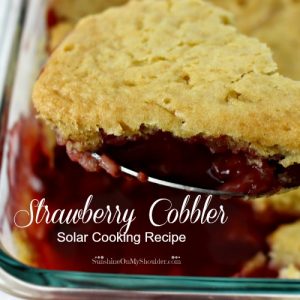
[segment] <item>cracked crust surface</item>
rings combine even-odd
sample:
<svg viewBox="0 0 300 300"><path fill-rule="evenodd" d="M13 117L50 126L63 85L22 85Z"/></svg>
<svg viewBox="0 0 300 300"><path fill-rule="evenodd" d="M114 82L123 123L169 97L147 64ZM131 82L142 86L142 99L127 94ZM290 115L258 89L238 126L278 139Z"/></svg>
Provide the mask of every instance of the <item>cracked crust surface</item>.
<svg viewBox="0 0 300 300"><path fill-rule="evenodd" d="M280 153L286 157L282 164L288 165L300 161L300 83L281 76L277 73L277 67L267 46L255 39L240 34L231 24L231 14L200 0L160 1L133 1L125 6L110 9L101 14L84 18L53 54L36 84L33 93L34 104L41 117L53 126L62 137L80 143L83 149L93 150L100 145L99 131L100 127L108 134L131 136L138 133L142 124L150 128L172 132L176 136L187 138L199 134L215 137L227 135L238 141L249 143L251 147L264 156Z"/></svg>
<svg viewBox="0 0 300 300"><path fill-rule="evenodd" d="M248 35L255 36L270 47L273 53L274 59L278 65L279 71L282 74L293 79L300 80L300 10L300 1L290 0L209 0L209 1L230 11L234 14L237 28ZM280 213L291 214L300 216L300 188L286 193L281 193L268 197L254 199L253 204L255 209L259 211L264 211L271 210Z"/></svg>
<svg viewBox="0 0 300 300"><path fill-rule="evenodd" d="M232 12L235 18L235 24L240 31L248 35L257 37L271 48L275 60L278 65L280 74L281 74L300 81L300 51L297 50L300 48L300 21L299 17L300 13L300 1L288 0L207 0ZM66 20L62 22L50 29L50 49L53 50L65 37L71 30L77 21L86 15L99 13L111 6L126 4L127 0L118 0L114 1L108 0L62 0L54 0L52 4L55 12L59 17Z"/></svg>
<svg viewBox="0 0 300 300"><path fill-rule="evenodd" d="M230 11L234 14L237 28L247 35L254 36L269 46L274 54L274 58L278 65L280 73L293 79L300 80L300 51L298 50L300 47L300 0L235 0L209 0L209 1Z"/></svg>

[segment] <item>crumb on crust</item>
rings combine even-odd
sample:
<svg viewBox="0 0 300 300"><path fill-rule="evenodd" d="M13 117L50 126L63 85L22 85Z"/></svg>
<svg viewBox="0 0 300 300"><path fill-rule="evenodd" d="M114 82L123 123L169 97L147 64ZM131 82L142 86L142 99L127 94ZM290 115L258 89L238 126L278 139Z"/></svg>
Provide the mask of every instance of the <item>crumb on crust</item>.
<svg viewBox="0 0 300 300"><path fill-rule="evenodd" d="M34 88L33 99L40 116L59 131L64 138L80 143L83 149L95 148L102 142L99 138L99 129L103 129L107 134L126 135L138 134L141 125L170 132L176 136L189 137L199 134L215 137L226 134L237 141L246 142L263 157L280 153L285 157L281 164L287 166L300 161L300 114L298 109L300 94L300 83L281 76L277 73L277 67L267 46L255 39L242 35L231 25L232 14L199 0L177 1L146 1L133 1L124 7L112 8L101 14L88 17L81 20L74 30L54 52Z"/></svg>

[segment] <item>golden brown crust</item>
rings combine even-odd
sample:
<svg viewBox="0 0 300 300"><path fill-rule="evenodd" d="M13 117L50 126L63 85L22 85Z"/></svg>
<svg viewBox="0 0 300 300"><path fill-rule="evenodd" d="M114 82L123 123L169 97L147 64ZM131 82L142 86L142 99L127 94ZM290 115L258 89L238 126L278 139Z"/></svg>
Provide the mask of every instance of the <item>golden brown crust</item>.
<svg viewBox="0 0 300 300"><path fill-rule="evenodd" d="M268 239L270 246L271 250L270 254L271 260L271 265L278 269L282 269L292 265L300 269L300 221L290 224L280 226Z"/></svg>
<svg viewBox="0 0 300 300"><path fill-rule="evenodd" d="M255 211L260 212L274 212L279 214L283 214L293 216L300 217L300 189L295 189L297 190L292 190L288 192L280 193L272 196L253 199L252 203Z"/></svg>
<svg viewBox="0 0 300 300"><path fill-rule="evenodd" d="M300 80L300 51L298 50L300 47L300 1L288 0L209 0L215 4L231 11L235 16L237 28L248 35L254 36L258 38L269 46L274 54L274 59L278 64L280 73L294 79Z"/></svg>
<svg viewBox="0 0 300 300"><path fill-rule="evenodd" d="M279 72L284 75L297 80L300 80L300 20L300 2L298 1L280 10L276 15L260 28L254 31L252 35L256 36L262 41L268 44L271 48L274 54L274 58L279 66Z"/></svg>
<svg viewBox="0 0 300 300"><path fill-rule="evenodd" d="M234 14L237 28L244 33L249 35L258 37L263 42L267 43L274 55L274 59L278 65L280 73L294 79L300 80L300 10L300 1L286 0L216 0L208 0L211 2L230 11ZM272 211L292 215L300 216L300 190L294 190L289 192L277 194L272 196L256 199L252 202L256 211Z"/></svg>
<svg viewBox="0 0 300 300"><path fill-rule="evenodd" d="M172 132L175 136L190 137L199 134L215 137L227 135L238 141L246 142L262 155L283 154L287 158L282 162L287 165L300 160L300 112L299 108L300 84L277 74L270 50L257 40L238 33L231 24L231 14L200 0L176 1L153 1L147 0L132 2L122 7L111 9L99 15L91 16L82 20L52 56L34 88L33 99L40 116L56 128L63 137L83 144L85 148L96 148L99 144L99 128L103 128L106 133L118 135L130 135L138 133L141 125Z"/></svg>
<svg viewBox="0 0 300 300"><path fill-rule="evenodd" d="M280 73L294 79L300 80L300 51L297 50L300 48L300 21L299 17L300 13L300 1L286 0L209 0L209 1L230 11L235 15L235 24L240 31L249 35L257 37L271 48ZM71 30L78 20L86 15L98 13L112 6L125 4L128 0L117 0L113 1L109 0L54 0L52 3L53 8L58 17L66 20L68 22L63 22L51 29L50 43L52 51L56 47ZM65 23L72 26L68 28Z"/></svg>

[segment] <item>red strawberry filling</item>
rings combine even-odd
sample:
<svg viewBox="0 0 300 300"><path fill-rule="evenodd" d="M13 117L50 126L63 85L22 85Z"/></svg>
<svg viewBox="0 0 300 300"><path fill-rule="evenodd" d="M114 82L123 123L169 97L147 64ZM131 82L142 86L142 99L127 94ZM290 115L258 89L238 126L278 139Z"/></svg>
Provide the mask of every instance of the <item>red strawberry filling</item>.
<svg viewBox="0 0 300 300"><path fill-rule="evenodd" d="M280 157L265 158L258 155L253 151L245 147L239 147L229 138L224 136L217 138L206 138L199 136L188 139L178 138L169 133L159 131L141 136L125 137L117 137L101 133L103 145L97 152L104 157L100 163L88 152L82 153L75 150L71 142L67 142L67 153L72 160L78 162L88 171L96 172L103 168L110 174L117 177L121 175L119 166L124 166L138 172L160 179L206 189L212 189L256 195L275 192L282 188L290 188L300 184L300 166L296 165L286 168L279 164Z"/></svg>

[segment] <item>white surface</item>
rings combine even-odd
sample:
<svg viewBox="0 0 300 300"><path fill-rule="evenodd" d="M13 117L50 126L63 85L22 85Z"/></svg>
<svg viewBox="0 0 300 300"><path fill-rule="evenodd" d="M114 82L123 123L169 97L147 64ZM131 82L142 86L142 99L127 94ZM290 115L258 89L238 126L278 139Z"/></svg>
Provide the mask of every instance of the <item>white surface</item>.
<svg viewBox="0 0 300 300"><path fill-rule="evenodd" d="M0 290L0 299L3 300L21 300L21 298L17 298L13 296L9 295L4 292ZM3 281L3 279L2 281L0 276L0 285L4 284Z"/></svg>
<svg viewBox="0 0 300 300"><path fill-rule="evenodd" d="M0 299L3 300L18 300L21 298L16 298L14 297L4 293L0 291Z"/></svg>

